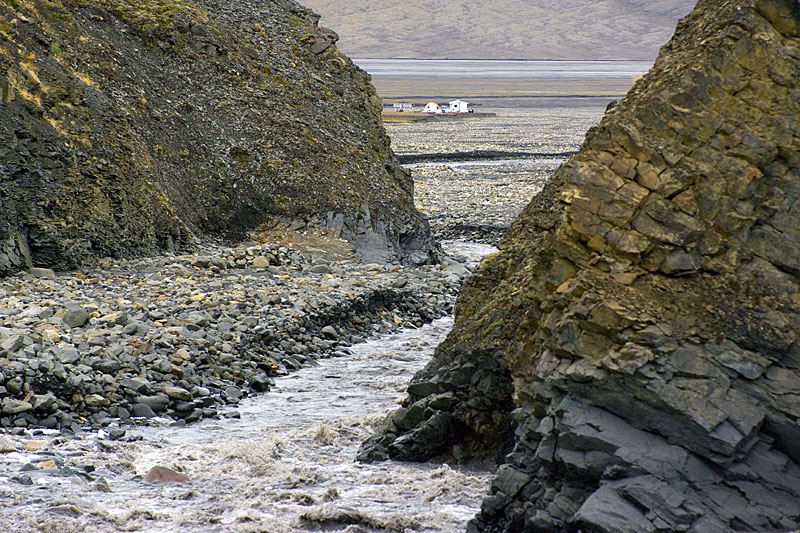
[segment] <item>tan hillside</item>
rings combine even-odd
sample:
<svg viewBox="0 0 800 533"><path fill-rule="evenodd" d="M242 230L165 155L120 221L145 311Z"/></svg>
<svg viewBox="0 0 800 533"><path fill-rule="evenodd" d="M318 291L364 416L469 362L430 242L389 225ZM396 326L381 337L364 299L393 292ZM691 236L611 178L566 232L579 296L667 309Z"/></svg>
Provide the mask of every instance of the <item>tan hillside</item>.
<svg viewBox="0 0 800 533"><path fill-rule="evenodd" d="M506 0L497 2L440 0L304 0L304 4L322 15L322 25L335 29L341 36L340 48L353 57L389 58L398 57L418 58L535 59L652 59L674 31L676 22L690 11L695 2L691 0L669 0L658 2L650 0L541 0L533 2L522 0Z"/></svg>

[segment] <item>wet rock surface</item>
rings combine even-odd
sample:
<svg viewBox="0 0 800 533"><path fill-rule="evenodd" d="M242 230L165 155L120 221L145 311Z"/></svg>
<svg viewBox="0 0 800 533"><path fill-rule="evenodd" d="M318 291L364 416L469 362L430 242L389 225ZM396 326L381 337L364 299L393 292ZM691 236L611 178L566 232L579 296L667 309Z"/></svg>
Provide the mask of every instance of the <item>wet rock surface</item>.
<svg viewBox="0 0 800 533"><path fill-rule="evenodd" d="M800 407L798 244L800 240L794 210L800 187L800 131L797 127L800 60L798 3L786 0L733 0L722 2L701 1L663 50L652 71L588 135L583 147L528 206L500 244L500 253L488 257L465 285L456 304L456 327L409 390L409 398L382 433L362 449L362 458L429 458L421 449L433 442L440 457L498 452L512 435L515 443L469 531L717 531L790 530L800 527L800 455L797 448ZM447 390L455 392L456 400L440 398Z"/></svg>
<svg viewBox="0 0 800 533"><path fill-rule="evenodd" d="M90 426L101 427L119 419L165 417L187 422L219 416L221 408L234 405L249 394L269 391L277 377L327 357L342 355L348 346L380 333L388 333L402 327L418 327L451 311L456 290L471 268L451 257L441 265L415 268L362 263L356 259L334 261L288 248L269 245L244 245L234 248L208 246L199 254L126 261L100 260L90 267L44 279L29 275L6 278L0 284L0 423L5 428L55 428L72 434Z"/></svg>
<svg viewBox="0 0 800 533"><path fill-rule="evenodd" d="M292 0L225 3L199 0L166 3L106 0L99 2L14 2L1 5L0 78L0 276L34 268L73 269L90 257L129 257L183 249L212 236L240 240L261 223L284 219L325 224L353 244L367 262L431 263L439 253L424 219L412 207L413 182L394 157L380 120L381 104L365 73L337 50L335 33L317 26L318 17Z"/></svg>

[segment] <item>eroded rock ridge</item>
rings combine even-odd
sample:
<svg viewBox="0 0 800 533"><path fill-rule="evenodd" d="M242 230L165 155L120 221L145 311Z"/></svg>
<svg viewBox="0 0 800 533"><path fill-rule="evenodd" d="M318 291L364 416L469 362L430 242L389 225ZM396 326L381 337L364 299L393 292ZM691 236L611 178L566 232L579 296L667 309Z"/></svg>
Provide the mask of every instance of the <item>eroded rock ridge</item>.
<svg viewBox="0 0 800 533"><path fill-rule="evenodd" d="M409 390L409 399L383 433L365 446L361 458L391 457L421 459L498 448L515 420L514 445L470 529L474 531L743 531L796 529L800 524L800 220L800 5L796 0L701 0L660 54L653 68L589 134L580 153L558 171L547 188L529 205L504 238L500 253L486 259L458 296L456 328Z"/></svg>
<svg viewBox="0 0 800 533"><path fill-rule="evenodd" d="M365 74L337 50L335 33L317 26L317 16L290 0L222 3L204 0L159 2L102 0L98 2L11 0L0 4L0 274L9 274L33 265L67 269L92 256L127 256L177 247L198 237L217 236L240 238L260 223L280 217L324 224L354 244L366 261L423 263L437 253L425 220L413 208L411 179L394 158L380 120L381 103Z"/></svg>

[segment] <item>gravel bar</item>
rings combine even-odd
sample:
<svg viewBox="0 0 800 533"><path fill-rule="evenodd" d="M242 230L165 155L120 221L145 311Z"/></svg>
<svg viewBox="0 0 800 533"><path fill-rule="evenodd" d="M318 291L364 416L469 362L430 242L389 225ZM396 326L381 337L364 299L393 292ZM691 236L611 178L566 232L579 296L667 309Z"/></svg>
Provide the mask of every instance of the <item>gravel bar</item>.
<svg viewBox="0 0 800 533"><path fill-rule="evenodd" d="M201 253L132 260L101 260L83 270L56 274L46 269L34 269L29 273L0 281L0 424L15 433L37 426L75 433L89 426L102 427L119 418L141 421L158 416L172 418L179 424L217 416L247 395L270 390L274 378L325 357L347 355L347 347L369 337L407 327L417 327L451 312L457 289L470 270L461 262L449 258L441 265L412 268L359 263L355 260L330 261L284 247L254 245L231 248L206 246Z"/></svg>

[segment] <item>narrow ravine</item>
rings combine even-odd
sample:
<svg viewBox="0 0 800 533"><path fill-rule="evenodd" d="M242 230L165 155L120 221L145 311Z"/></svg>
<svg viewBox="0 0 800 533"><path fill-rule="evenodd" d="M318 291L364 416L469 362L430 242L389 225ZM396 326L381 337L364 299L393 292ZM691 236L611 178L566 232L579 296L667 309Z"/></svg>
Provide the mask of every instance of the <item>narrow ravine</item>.
<svg viewBox="0 0 800 533"><path fill-rule="evenodd" d="M182 427L167 419L134 420L135 425L112 426L71 437L53 430L27 429L20 436L11 431L0 435L0 526L10 531L242 531L345 531L349 533L381 531L460 532L478 511L492 475L492 464L483 470L459 465L386 463L364 464L354 461L360 446L404 397L408 382L428 361L451 327L452 318L445 318L416 329L408 329L352 346L343 357L329 358L278 379L271 392L243 399L236 408L219 409L220 418L211 418ZM461 257L441 273L458 278L468 272L461 262L476 264L480 257L496 250L480 242L494 243L562 160L556 158L493 161L431 162L410 166L416 183L416 203L430 218L432 227L448 255ZM605 105L595 101L592 106L505 112L512 117L474 124L486 139L476 139L468 130L436 132L394 129L390 134L400 153L471 149L503 149L556 152L576 149L584 124L601 113ZM166 466L189 477L187 484L150 484L143 479L153 466ZM386 274L386 284L413 277L406 271ZM436 305L448 295L428 293ZM362 282L377 283L385 278L365 278ZM323 283L306 274L302 280ZM83 428L90 425L84 420L76 420Z"/></svg>
<svg viewBox="0 0 800 533"><path fill-rule="evenodd" d="M348 356L324 360L279 379L273 392L244 400L224 418L182 427L171 426L167 420L127 429L123 440L110 440L116 434L113 427L68 440L54 431L38 430L32 435L0 438L0 505L6 508L0 515L0 523L15 530L96 531L258 531L285 532L303 530L350 531L463 531L468 520L477 512L491 475L490 470L462 469L457 466L395 463L362 464L354 461L358 447L402 397L409 380L430 358L434 349L448 332L453 320L445 317L421 328L377 338L351 348ZM188 475L189 483L148 484L142 477L157 464ZM484 245L448 242L448 252L475 259L493 249Z"/></svg>

